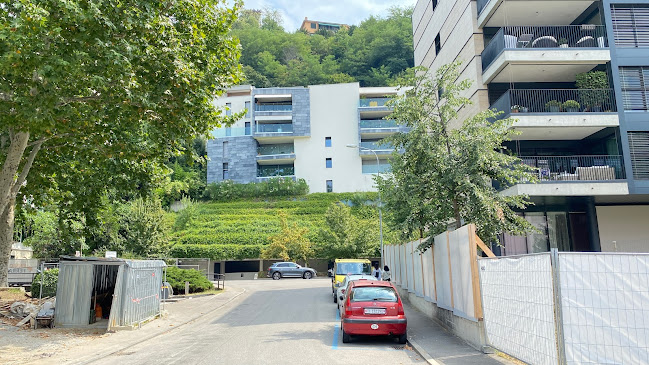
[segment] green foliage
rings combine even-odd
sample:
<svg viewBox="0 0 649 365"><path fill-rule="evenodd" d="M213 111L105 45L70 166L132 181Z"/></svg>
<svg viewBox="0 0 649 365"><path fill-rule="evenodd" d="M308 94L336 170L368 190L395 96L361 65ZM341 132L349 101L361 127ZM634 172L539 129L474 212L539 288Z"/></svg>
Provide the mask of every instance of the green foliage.
<svg viewBox="0 0 649 365"><path fill-rule="evenodd" d="M223 260L232 259L236 260L249 259L255 259L261 257L261 253L264 247L263 245L245 245L227 244L223 245L203 244L177 244L171 247L170 254L171 257L196 258L209 258L213 260Z"/></svg>
<svg viewBox="0 0 649 365"><path fill-rule="evenodd" d="M458 111L470 104L469 99L459 96L471 86L469 80L460 80L460 63L453 63L439 68L435 75L430 75L424 68L404 86L411 86L404 95L393 99L394 112L391 117L405 124L410 130L406 133L398 133L388 138L399 149L404 149L404 154L395 154L391 160L392 174L387 178L376 177L389 213L387 217L394 231L400 232L404 240L438 234L446 230L449 223L454 221L457 228L464 222L476 224L480 236L486 241L495 240L498 234L505 232L517 235L533 230L532 226L515 212L513 208L522 209L529 204L526 196L503 196L492 187L493 180L503 186L510 186L521 181L535 181L530 168L515 157L497 152L504 141L509 140L515 133L511 128L513 119L501 119L495 111L487 110L458 123ZM460 127L451 129L451 122Z"/></svg>
<svg viewBox="0 0 649 365"><path fill-rule="evenodd" d="M546 110L548 110L554 107L555 108L560 108L562 104L562 103L556 100L549 100L545 105Z"/></svg>
<svg viewBox="0 0 649 365"><path fill-rule="evenodd" d="M158 199L151 198L146 200L138 199L127 205L123 206L120 219L120 235L124 244L124 250L143 257L148 257L164 255L168 247L168 228L164 222L164 212Z"/></svg>
<svg viewBox="0 0 649 365"><path fill-rule="evenodd" d="M302 196L308 194L308 185L304 179L298 179L296 182L291 179L275 178L257 183L241 184L228 180L222 182L209 184L205 190L204 197L212 201L229 201L244 198L279 197L294 196Z"/></svg>
<svg viewBox="0 0 649 365"><path fill-rule="evenodd" d="M325 217L326 227L320 230L320 244L318 248L318 257L330 259L341 258L356 258L380 255L379 244L378 224L376 219L368 220L359 219L353 216L351 208L341 203L332 203L328 210Z"/></svg>
<svg viewBox="0 0 649 365"><path fill-rule="evenodd" d="M576 108L576 109L580 108L580 104L577 101L573 100L567 100L562 105L564 109L572 108Z"/></svg>
<svg viewBox="0 0 649 365"><path fill-rule="evenodd" d="M58 211L52 212L39 210L29 214L26 218L30 221L31 229L31 233L24 241L25 245L30 246L33 250L34 257L39 258L53 258L62 255L70 255L83 248L86 249L85 240L82 236L83 224L81 220L68 216L69 217L60 216Z"/></svg>
<svg viewBox="0 0 649 365"><path fill-rule="evenodd" d="M576 87L579 89L606 89L610 88L610 86L606 72L602 71L592 71L588 72L582 73L576 75Z"/></svg>
<svg viewBox="0 0 649 365"><path fill-rule="evenodd" d="M189 282L189 289L190 293L201 292L212 289L213 285L200 271L192 269L181 269L174 266L168 266L166 270L166 279L172 287L175 295L185 294L185 282Z"/></svg>
<svg viewBox="0 0 649 365"><path fill-rule="evenodd" d="M197 208L195 202L186 197L180 201L181 209L176 217L173 228L174 231L184 230L187 226L192 224L197 215Z"/></svg>
<svg viewBox="0 0 649 365"><path fill-rule="evenodd" d="M56 293L58 280L59 268L54 269L46 270L42 273L38 273L34 278L31 285L31 292L32 298L38 298L40 294L41 286L41 275L43 276L43 280L42 287L43 288L42 297L52 297L56 296Z"/></svg>
<svg viewBox="0 0 649 365"><path fill-rule="evenodd" d="M313 251L311 247L311 243L307 237L308 229L300 226L296 223L290 225L287 221L287 214L281 210L279 213L281 231L270 237L270 243L263 251L261 257L264 259L275 259L280 258L285 261L297 261L299 260L307 262L309 258L313 257Z"/></svg>

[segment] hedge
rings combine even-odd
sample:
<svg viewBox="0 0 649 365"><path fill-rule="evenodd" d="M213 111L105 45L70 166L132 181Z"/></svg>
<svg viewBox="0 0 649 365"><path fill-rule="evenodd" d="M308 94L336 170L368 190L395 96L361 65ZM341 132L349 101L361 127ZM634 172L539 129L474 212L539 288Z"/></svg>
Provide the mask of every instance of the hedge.
<svg viewBox="0 0 649 365"><path fill-rule="evenodd" d="M221 245L189 244L177 244L171 247L171 257L198 258L209 258L213 260L221 260L234 259L238 260L247 259L255 259L259 258L264 247L263 245L243 245L225 244Z"/></svg>
<svg viewBox="0 0 649 365"><path fill-rule="evenodd" d="M43 280L43 293L42 297L52 297L56 296L56 293L58 280L59 268L44 271ZM32 298L39 298L41 284L40 282L41 272L34 277L31 286L31 292Z"/></svg>
<svg viewBox="0 0 649 365"><path fill-rule="evenodd" d="M174 266L168 266L166 272L166 280L172 287L174 291L174 294L185 294L185 282L189 282L189 289L190 293L200 292L212 289L214 286L200 271L192 269L181 269Z"/></svg>
<svg viewBox="0 0 649 365"><path fill-rule="evenodd" d="M203 198L214 201L230 201L234 199L249 198L272 197L279 197L300 196L308 194L308 185L304 179L300 179L296 181L290 179L274 178L263 182L257 183L239 184L228 180L223 182L210 184L205 188Z"/></svg>

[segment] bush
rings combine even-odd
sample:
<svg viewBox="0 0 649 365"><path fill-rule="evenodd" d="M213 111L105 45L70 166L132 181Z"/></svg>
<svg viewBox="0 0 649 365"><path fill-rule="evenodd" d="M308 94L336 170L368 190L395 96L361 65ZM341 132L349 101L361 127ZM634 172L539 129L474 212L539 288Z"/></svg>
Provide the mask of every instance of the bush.
<svg viewBox="0 0 649 365"><path fill-rule="evenodd" d="M222 182L209 184L206 188L204 194L205 199L213 201L228 201L236 199L249 198L281 197L298 196L302 196L308 194L308 185L304 179L298 179L296 182L291 179L274 178L258 183L239 184L228 180Z"/></svg>
<svg viewBox="0 0 649 365"><path fill-rule="evenodd" d="M226 244L211 245L199 244L177 244L172 247L171 252L171 257L198 258L209 258L213 260L222 260L233 259L237 260L246 259L255 259L259 258L264 247L263 245L248 245Z"/></svg>
<svg viewBox="0 0 649 365"><path fill-rule="evenodd" d="M42 297L52 297L56 296L56 294L58 279L59 269L51 269L44 272L43 281L43 292ZM31 292L32 298L38 298L40 293L40 279L41 275L39 272L34 278L31 285Z"/></svg>
<svg viewBox="0 0 649 365"><path fill-rule="evenodd" d="M184 293L185 287L185 282L189 282L189 287L190 293L201 292L212 289L213 285L200 271L192 269L181 269L174 266L167 267L166 278L167 282L169 282L173 289L175 294Z"/></svg>

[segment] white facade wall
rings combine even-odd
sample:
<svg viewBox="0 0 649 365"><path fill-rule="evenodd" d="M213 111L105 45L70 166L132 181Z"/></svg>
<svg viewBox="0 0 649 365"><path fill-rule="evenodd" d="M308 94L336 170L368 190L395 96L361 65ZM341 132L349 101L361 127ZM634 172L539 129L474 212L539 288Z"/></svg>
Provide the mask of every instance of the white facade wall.
<svg viewBox="0 0 649 365"><path fill-rule="evenodd" d="M253 107L252 100L250 93L246 94L233 96L226 96L215 100L214 103L217 107L225 107L226 103L231 103L231 113L234 114L241 112L246 108L246 102L250 102L251 108ZM251 116L252 112L251 110L241 119L236 121L230 128L244 128L246 122L251 122Z"/></svg>
<svg viewBox="0 0 649 365"><path fill-rule="evenodd" d="M600 240L602 252L640 252L649 253L649 210L649 205L628 205L626 206L597 206L597 212Z"/></svg>

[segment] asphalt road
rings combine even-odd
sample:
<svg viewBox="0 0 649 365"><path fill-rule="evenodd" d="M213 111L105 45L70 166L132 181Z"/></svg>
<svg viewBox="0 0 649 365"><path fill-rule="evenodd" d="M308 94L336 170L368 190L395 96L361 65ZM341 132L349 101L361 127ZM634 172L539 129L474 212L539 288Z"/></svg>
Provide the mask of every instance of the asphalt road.
<svg viewBox="0 0 649 365"><path fill-rule="evenodd" d="M403 345L398 345L392 338L357 338L352 344L343 344L336 304L332 301L330 279L284 279L277 281L270 280L230 281L229 286L245 292L219 310L207 314L199 320L106 357L91 362L95 364L283 364L402 364L425 363L416 353Z"/></svg>

